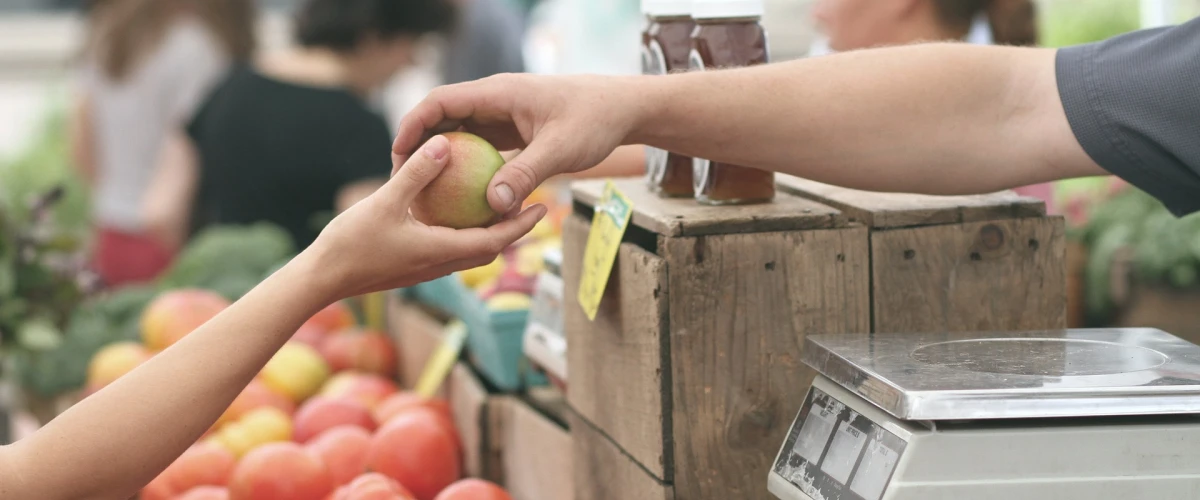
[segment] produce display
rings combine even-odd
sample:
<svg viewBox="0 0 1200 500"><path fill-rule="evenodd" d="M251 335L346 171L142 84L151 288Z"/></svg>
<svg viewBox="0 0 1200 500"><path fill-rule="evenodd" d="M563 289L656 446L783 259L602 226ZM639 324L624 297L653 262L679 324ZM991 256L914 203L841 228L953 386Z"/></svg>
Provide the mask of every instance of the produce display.
<svg viewBox="0 0 1200 500"><path fill-rule="evenodd" d="M481 498L508 499L502 489L490 483L462 479L462 446L446 400L425 398L400 390L390 377L396 370L396 348L388 336L359 326L348 303L340 302L326 307L307 321L236 398L207 433L143 490L143 500L216 499L271 499L423 500ZM101 348L88 364L86 386L89 393L103 388L179 340L227 307L228 300L208 290L187 288L165 291L152 299L140 313L139 341L120 341Z"/></svg>

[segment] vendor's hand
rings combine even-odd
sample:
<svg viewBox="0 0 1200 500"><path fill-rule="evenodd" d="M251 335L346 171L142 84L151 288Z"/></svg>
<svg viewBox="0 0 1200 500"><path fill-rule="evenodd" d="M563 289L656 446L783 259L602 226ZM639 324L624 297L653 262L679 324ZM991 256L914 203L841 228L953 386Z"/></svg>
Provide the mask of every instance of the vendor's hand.
<svg viewBox="0 0 1200 500"><path fill-rule="evenodd" d="M449 142L443 137L434 137L397 169L390 181L373 194L354 205L334 219L304 253L321 284L332 300L383 290L405 287L491 262L504 249L531 230L546 213L546 207L538 204L519 213L511 212L506 219L490 227L460 230L428 226L416 220L408 210L415 196L441 172L447 161Z"/></svg>
<svg viewBox="0 0 1200 500"><path fill-rule="evenodd" d="M625 140L639 119L638 90L634 80L628 78L591 76L557 77L505 74L467 83L437 88L402 120L392 153L401 161L407 159L422 141L434 134L461 129L482 136L500 150L522 149L495 176L489 185L488 201L496 211L505 212L519 205L540 184L556 174L581 171L597 165Z"/></svg>

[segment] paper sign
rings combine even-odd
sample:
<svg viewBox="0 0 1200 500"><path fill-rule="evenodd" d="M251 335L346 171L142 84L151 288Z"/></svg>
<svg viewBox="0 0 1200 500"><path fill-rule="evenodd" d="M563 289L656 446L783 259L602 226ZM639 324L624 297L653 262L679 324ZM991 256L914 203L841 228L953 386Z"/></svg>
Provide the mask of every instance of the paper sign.
<svg viewBox="0 0 1200 500"><path fill-rule="evenodd" d="M442 342L427 362L416 386L416 393L423 398L430 398L434 396L444 381L446 377L458 359L468 332L465 324L458 320L454 320L446 326Z"/></svg>
<svg viewBox="0 0 1200 500"><path fill-rule="evenodd" d="M606 183L603 195L596 207L592 225L586 245L582 266L583 270L578 296L580 304L589 319L594 321L622 239L632 214L632 202L617 189L611 181Z"/></svg>

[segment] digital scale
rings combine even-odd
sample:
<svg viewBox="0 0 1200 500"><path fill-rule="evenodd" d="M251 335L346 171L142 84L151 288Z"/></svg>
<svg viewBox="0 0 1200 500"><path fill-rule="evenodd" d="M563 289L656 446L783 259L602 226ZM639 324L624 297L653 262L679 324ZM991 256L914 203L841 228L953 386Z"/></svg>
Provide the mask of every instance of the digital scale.
<svg viewBox="0 0 1200 500"><path fill-rule="evenodd" d="M1111 499L1200 500L1200 347L1155 329L1091 329L1010 333L947 334L810 336L805 343L804 362L819 372L773 464L768 480L768 491L782 500L1100 500Z"/></svg>

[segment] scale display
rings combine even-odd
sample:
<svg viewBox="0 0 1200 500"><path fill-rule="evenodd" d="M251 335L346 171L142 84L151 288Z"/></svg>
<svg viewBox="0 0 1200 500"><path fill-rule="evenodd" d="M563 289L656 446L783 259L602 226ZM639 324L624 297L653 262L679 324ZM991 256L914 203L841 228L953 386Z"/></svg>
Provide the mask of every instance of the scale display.
<svg viewBox="0 0 1200 500"><path fill-rule="evenodd" d="M814 386L810 391L795 421L774 467L774 472L813 499L822 500L881 500L907 444L904 440Z"/></svg>

